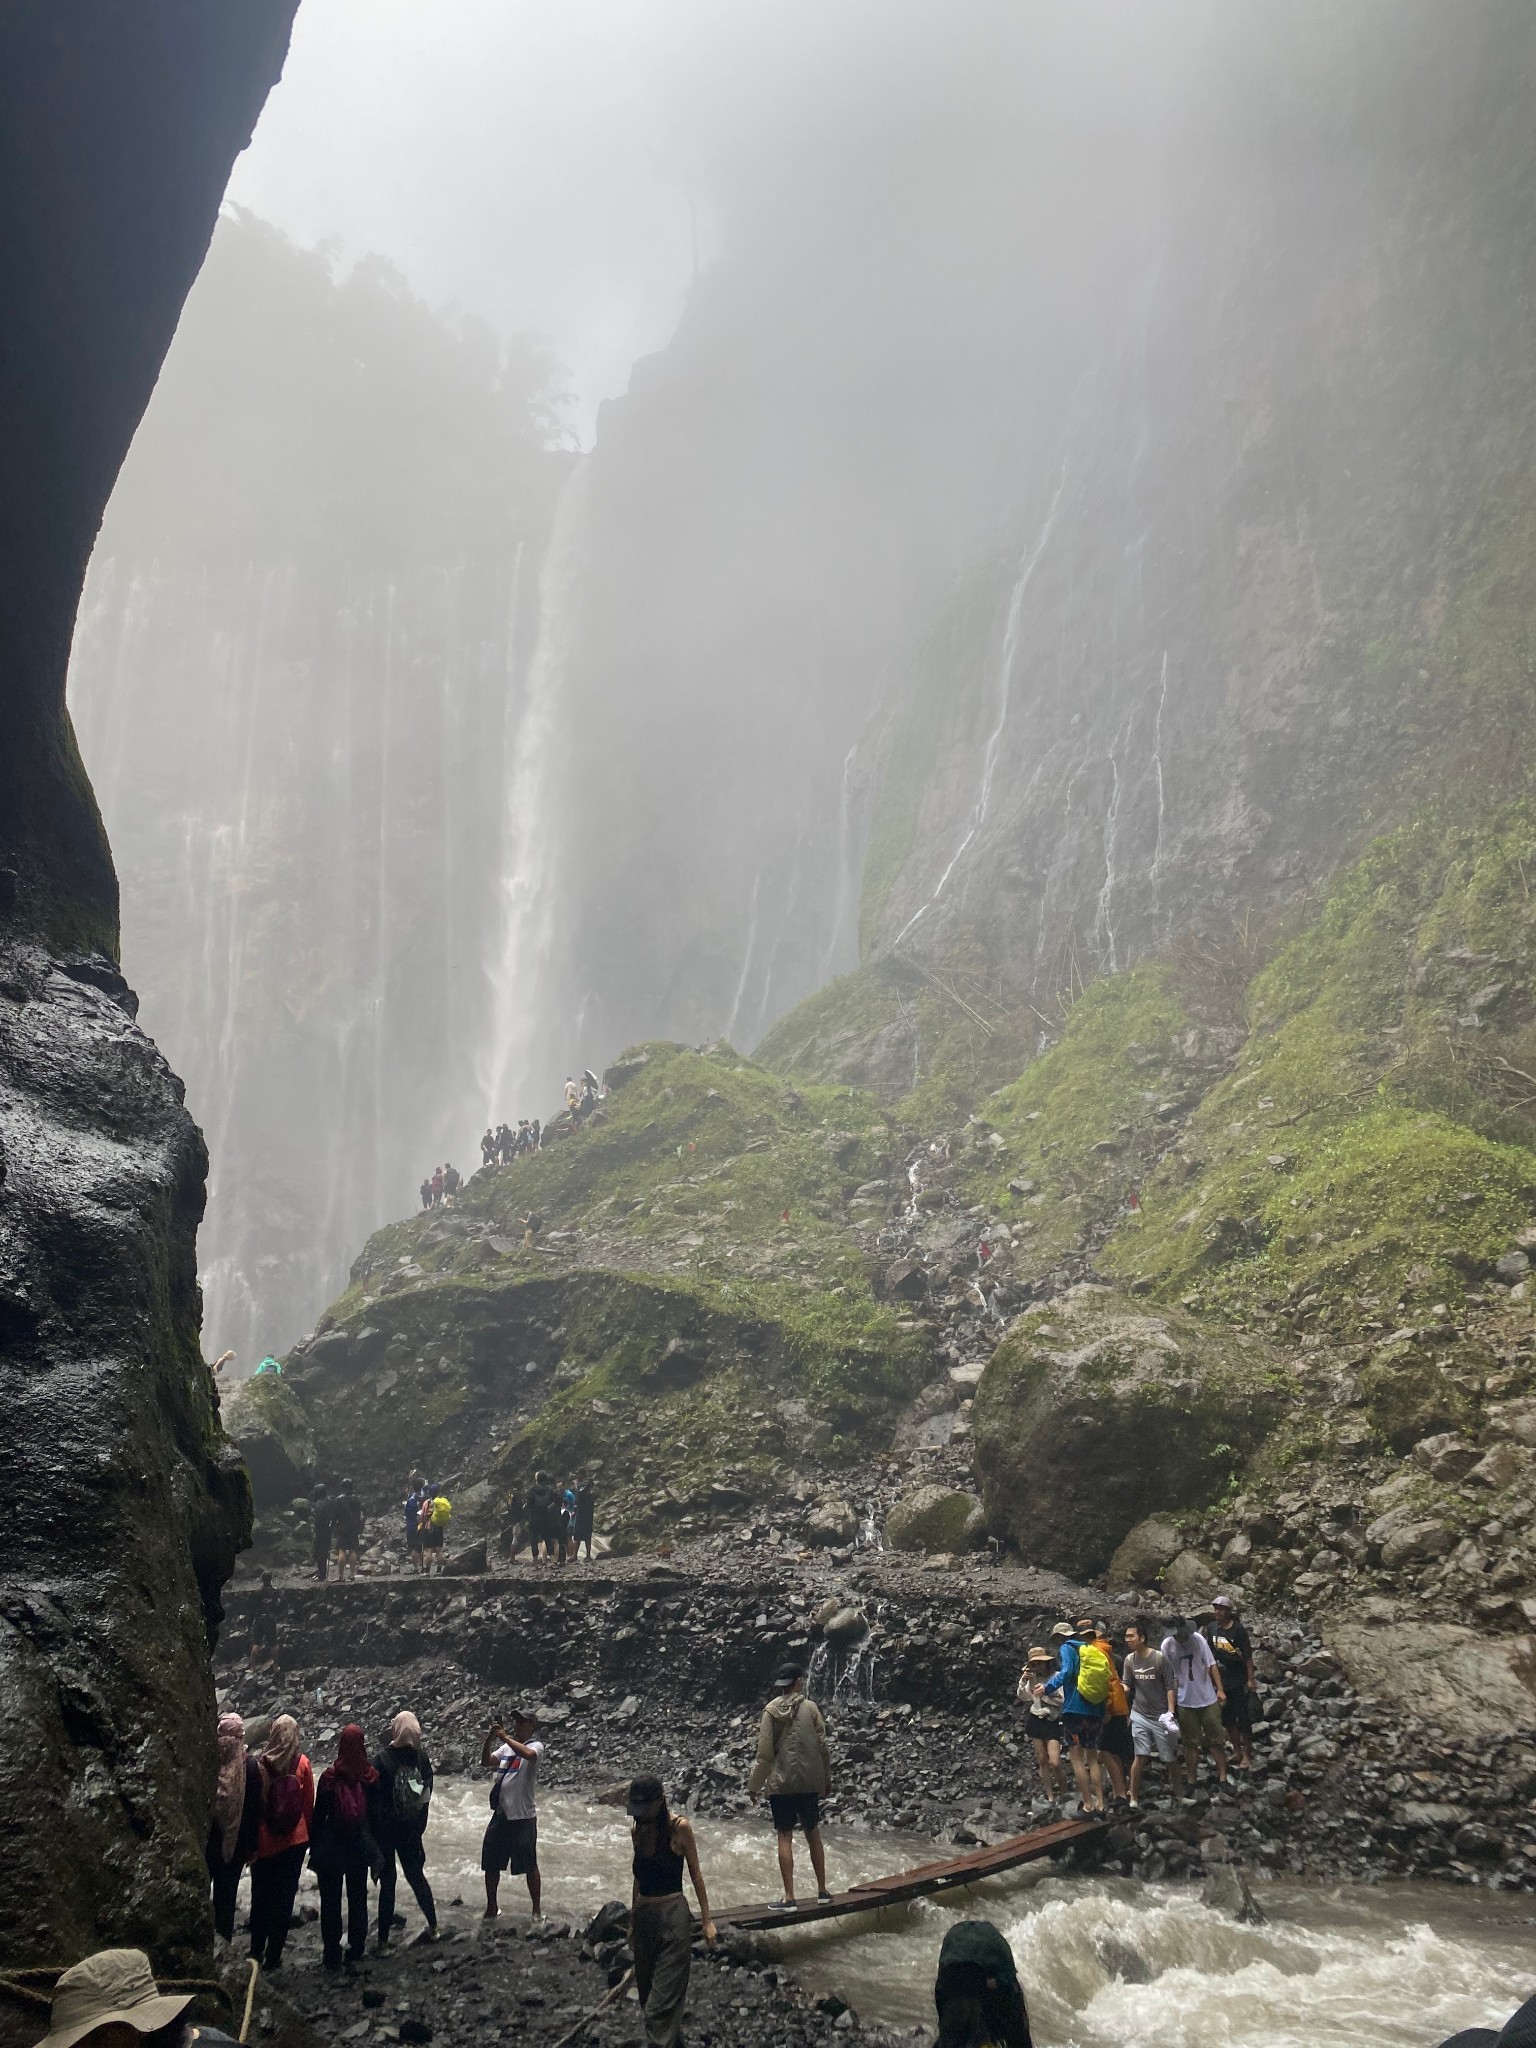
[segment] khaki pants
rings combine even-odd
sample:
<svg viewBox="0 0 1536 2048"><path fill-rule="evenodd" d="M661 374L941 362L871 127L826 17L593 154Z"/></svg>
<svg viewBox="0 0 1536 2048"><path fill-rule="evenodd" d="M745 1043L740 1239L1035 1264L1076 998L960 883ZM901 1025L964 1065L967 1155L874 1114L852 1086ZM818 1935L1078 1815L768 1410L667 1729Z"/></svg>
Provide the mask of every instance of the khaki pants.
<svg viewBox="0 0 1536 2048"><path fill-rule="evenodd" d="M634 1957L636 1986L644 2012L646 2042L654 2048L677 2048L691 1969L693 1923L682 1892L659 1898L636 1897L632 1904L631 1946Z"/></svg>

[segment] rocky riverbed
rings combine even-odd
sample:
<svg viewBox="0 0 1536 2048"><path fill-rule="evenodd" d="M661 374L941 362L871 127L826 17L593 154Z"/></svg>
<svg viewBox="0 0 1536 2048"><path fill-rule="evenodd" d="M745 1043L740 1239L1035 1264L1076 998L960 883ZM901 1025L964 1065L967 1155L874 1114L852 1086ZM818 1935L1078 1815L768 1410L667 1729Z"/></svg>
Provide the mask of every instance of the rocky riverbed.
<svg viewBox="0 0 1536 2048"><path fill-rule="evenodd" d="M232 1592L222 1650L221 1696L249 1716L288 1706L300 1716L312 1754L327 1759L337 1727L354 1718L376 1737L402 1705L420 1714L435 1758L448 1770L475 1767L486 1724L519 1697L540 1705L549 1747L547 1783L588 1792L652 1768L695 1813L741 1815L758 1711L782 1656L806 1658L829 1721L835 1775L829 1826L908 1828L966 1847L1018 1831L1039 1809L1038 1787L1013 1692L1024 1649L1085 1607L1122 1624L1136 1607L1021 1568L980 1561L931 1572L884 1552L857 1563L753 1560L751 1576L712 1555L534 1567L464 1580L389 1579ZM1442 1624L1362 1623L1326 1638L1296 1621L1250 1613L1263 1691L1255 1767L1222 1789L1204 1779L1191 1805L1154 1804L1118 1818L1099 1851L1106 1869L1151 1880L1234 1864L1260 1874L1430 1878L1520 1892L1536 1887L1536 1750L1521 1711L1520 1639L1488 1639ZM268 1599L276 1616L283 1677L243 1669L254 1600Z"/></svg>

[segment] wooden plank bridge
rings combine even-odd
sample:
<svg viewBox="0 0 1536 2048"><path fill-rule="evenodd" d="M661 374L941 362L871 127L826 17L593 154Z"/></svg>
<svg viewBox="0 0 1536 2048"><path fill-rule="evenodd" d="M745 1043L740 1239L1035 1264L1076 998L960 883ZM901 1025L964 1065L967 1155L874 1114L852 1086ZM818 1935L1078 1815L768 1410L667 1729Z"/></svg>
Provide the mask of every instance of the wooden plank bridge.
<svg viewBox="0 0 1536 2048"><path fill-rule="evenodd" d="M830 1900L798 1903L788 1912L767 1904L745 1905L714 1913L716 1924L746 1931L763 1931L859 1914L975 1883L1099 1835L1109 1823L1096 1816L1091 1819L1062 1819L956 1858L929 1863L834 1894Z"/></svg>

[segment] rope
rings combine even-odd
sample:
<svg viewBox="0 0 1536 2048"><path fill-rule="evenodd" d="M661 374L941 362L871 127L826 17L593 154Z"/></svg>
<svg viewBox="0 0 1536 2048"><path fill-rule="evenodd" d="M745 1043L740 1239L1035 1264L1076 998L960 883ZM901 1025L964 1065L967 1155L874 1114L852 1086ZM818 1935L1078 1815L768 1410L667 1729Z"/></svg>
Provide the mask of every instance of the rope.
<svg viewBox="0 0 1536 2048"><path fill-rule="evenodd" d="M0 1973L0 1994L6 1995L25 2005L46 2010L51 2007L53 1986L69 1965L60 1964L19 1969ZM181 1992L210 1995L219 1999L232 2011L235 2000L227 1988L217 1980L198 1978L157 1979L157 1988L162 1995Z"/></svg>

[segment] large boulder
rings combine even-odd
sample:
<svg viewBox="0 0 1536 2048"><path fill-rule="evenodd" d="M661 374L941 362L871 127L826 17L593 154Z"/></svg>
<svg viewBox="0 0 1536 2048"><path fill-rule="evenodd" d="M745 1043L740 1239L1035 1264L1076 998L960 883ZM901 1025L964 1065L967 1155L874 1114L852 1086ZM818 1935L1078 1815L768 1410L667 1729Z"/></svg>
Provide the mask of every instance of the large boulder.
<svg viewBox="0 0 1536 2048"><path fill-rule="evenodd" d="M1471 1401L1464 1387L1452 1376L1458 1365L1457 1355L1437 1350L1432 1339L1407 1332L1378 1347L1360 1374L1360 1389L1370 1423L1380 1439L1398 1455L1408 1455L1421 1440L1466 1431L1474 1421Z"/></svg>
<svg viewBox="0 0 1536 2048"><path fill-rule="evenodd" d="M1132 1528L1116 1548L1108 1569L1107 1584L1111 1593L1155 1586L1164 1571L1179 1554L1183 1546L1178 1527L1164 1516L1150 1516Z"/></svg>
<svg viewBox="0 0 1536 2048"><path fill-rule="evenodd" d="M1080 1286L1021 1320L995 1353L977 1391L972 1419L976 1464L990 1531L1009 1540L1027 1559L1070 1574L1089 1575L1103 1571L1130 1530L1153 1514L1205 1507L1220 1495L1267 1433L1284 1402L1287 1381L1278 1359L1259 1344L1239 1345L1233 1336L1168 1310L1152 1311L1100 1286Z"/></svg>
<svg viewBox="0 0 1536 2048"><path fill-rule="evenodd" d="M933 1484L922 1486L897 1501L888 1514L884 1533L886 1543L893 1549L937 1554L958 1553L984 1545L988 1528L982 1505L973 1496Z"/></svg>
<svg viewBox="0 0 1536 2048"><path fill-rule="evenodd" d="M246 1463L256 1504L259 1509L282 1504L307 1491L316 1464L315 1434L297 1394L279 1375L261 1374L236 1383L224 1396L223 1417L226 1431Z"/></svg>
<svg viewBox="0 0 1536 2048"><path fill-rule="evenodd" d="M858 1528L857 1518L849 1502L838 1496L826 1496L815 1503L807 1515L804 1530L807 1541L816 1546L846 1546L854 1541Z"/></svg>
<svg viewBox="0 0 1536 2048"><path fill-rule="evenodd" d="M1499 1740L1536 1734L1536 1640L1529 1636L1493 1636L1458 1624L1405 1622L1380 1625L1364 1613L1343 1615L1328 1626L1324 1637L1352 1687L1365 1699L1379 1701L1396 1711L1473 1739Z"/></svg>

